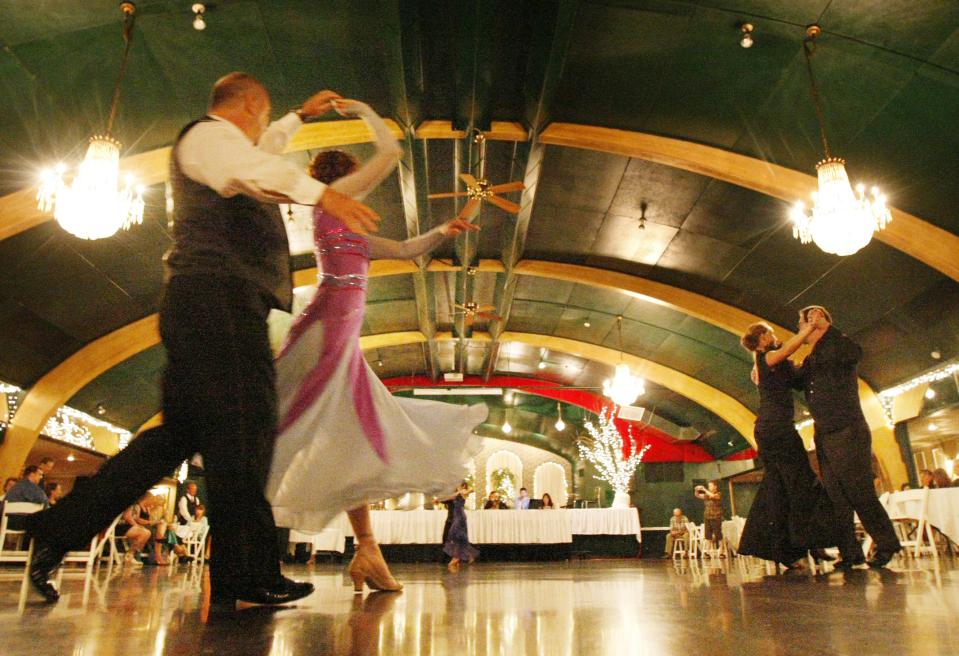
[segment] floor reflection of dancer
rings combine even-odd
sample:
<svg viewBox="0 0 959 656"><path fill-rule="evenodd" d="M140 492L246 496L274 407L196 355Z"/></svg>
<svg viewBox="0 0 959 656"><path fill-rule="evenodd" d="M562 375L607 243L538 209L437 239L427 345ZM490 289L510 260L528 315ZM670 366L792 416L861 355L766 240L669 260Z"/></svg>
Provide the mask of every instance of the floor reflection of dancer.
<svg viewBox="0 0 959 656"><path fill-rule="evenodd" d="M456 494L449 501L447 523L449 527L446 533L443 550L451 559L448 565L449 571L453 572L458 571L460 563L464 560L471 564L478 557L479 552L469 541L467 519L465 511L465 503L472 491L464 481L458 486Z"/></svg>
<svg viewBox="0 0 959 656"><path fill-rule="evenodd" d="M755 426L755 438L764 467L764 476L750 510L739 544L738 553L778 562L789 568L797 568L809 549L817 559L833 560L820 549L835 545L834 518L828 496L812 470L801 438L795 428L793 389L801 385L797 371L789 357L794 354L812 331L812 326L807 326L783 344L778 341L772 328L764 323L756 323L749 327L741 340L742 345L754 354L756 364L754 372L760 395L760 407Z"/></svg>
<svg viewBox="0 0 959 656"><path fill-rule="evenodd" d="M314 238L321 279L314 297L296 319L277 359L281 422L267 492L279 525L306 530L320 530L337 514L347 509L358 548L349 568L356 592L362 592L364 582L375 590L399 590L402 586L392 577L373 534L367 502L413 492L432 494L447 490L465 474L464 464L477 444L471 430L486 417L484 404L470 407L392 396L364 361L358 342L363 323L369 260L377 258L413 259L430 251L445 240L478 227L456 218L418 237L402 242L358 235L318 208L314 214ZM362 165L342 150L319 153L311 165L311 174L338 192L359 199L366 195L395 168L401 153L389 128L367 105L356 101L337 102L340 113L362 116L375 136L377 153Z"/></svg>

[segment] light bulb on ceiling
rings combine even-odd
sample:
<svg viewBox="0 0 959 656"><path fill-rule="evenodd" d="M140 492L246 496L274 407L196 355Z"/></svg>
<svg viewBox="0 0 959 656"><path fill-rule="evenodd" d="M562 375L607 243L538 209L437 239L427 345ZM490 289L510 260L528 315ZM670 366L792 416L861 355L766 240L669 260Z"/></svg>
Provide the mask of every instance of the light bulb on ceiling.
<svg viewBox="0 0 959 656"><path fill-rule="evenodd" d="M198 31L205 30L206 24L203 16L205 12L205 4L197 3L192 6L192 10L194 14L194 19L192 24L194 29Z"/></svg>
<svg viewBox="0 0 959 656"><path fill-rule="evenodd" d="M68 455L66 459L69 462L73 462L77 459L76 458L72 453Z"/></svg>
<svg viewBox="0 0 959 656"><path fill-rule="evenodd" d="M506 434L510 434L512 431L512 427L508 421L508 419L505 419L503 424L501 428L502 432Z"/></svg>
<svg viewBox="0 0 959 656"><path fill-rule="evenodd" d="M927 427L928 431L934 432L938 430L938 426L937 425L933 423L929 423Z"/></svg>
<svg viewBox="0 0 959 656"><path fill-rule="evenodd" d="M591 326L591 324L589 320L587 320L583 322L583 326L586 328L592 327Z"/></svg>
<svg viewBox="0 0 959 656"><path fill-rule="evenodd" d="M935 390L931 389L933 388L928 388L925 392L925 398L930 400L935 398L936 394Z"/></svg>
<svg viewBox="0 0 959 656"><path fill-rule="evenodd" d="M739 43L743 49L751 48L754 43L752 36L752 34L754 27L752 24L747 22L740 25L740 30L742 35Z"/></svg>
<svg viewBox="0 0 959 656"><path fill-rule="evenodd" d="M547 364L544 360L540 360L538 364L538 369L542 370L546 368Z"/></svg>

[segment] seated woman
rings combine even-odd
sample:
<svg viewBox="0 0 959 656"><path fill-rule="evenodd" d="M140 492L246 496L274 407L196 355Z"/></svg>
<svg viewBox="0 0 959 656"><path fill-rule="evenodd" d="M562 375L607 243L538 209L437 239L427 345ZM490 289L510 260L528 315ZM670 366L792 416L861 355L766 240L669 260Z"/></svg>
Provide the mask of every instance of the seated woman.
<svg viewBox="0 0 959 656"><path fill-rule="evenodd" d="M542 509L555 509L555 505L551 498L551 497L548 493L544 493L542 497Z"/></svg>

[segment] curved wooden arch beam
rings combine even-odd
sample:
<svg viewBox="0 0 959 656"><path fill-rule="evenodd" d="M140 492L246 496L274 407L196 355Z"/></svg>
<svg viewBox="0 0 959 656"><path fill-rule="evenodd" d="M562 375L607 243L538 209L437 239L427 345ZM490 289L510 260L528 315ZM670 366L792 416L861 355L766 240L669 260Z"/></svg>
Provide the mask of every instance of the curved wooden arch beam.
<svg viewBox="0 0 959 656"><path fill-rule="evenodd" d="M594 150L627 156L678 168L724 181L790 202L808 199L811 192L817 190L817 181L814 176L763 161L759 159L696 143L644 133L568 123L553 123L538 137L541 143ZM939 271L954 280L959 281L959 237L904 211L891 207L893 221L882 231L875 234L876 238Z"/></svg>
<svg viewBox="0 0 959 656"><path fill-rule="evenodd" d="M733 397L699 380L673 369L646 359L595 344L555 336L505 331L498 337L501 342L517 342L540 348L566 353L612 366L624 361L629 365L633 373L683 396L714 413L729 424L755 448L753 429L756 418L755 414Z"/></svg>
<svg viewBox="0 0 959 656"><path fill-rule="evenodd" d="M159 342L159 328L158 315L154 314L123 327L91 343L75 353L45 375L29 390L7 429L6 438L0 448L0 475L5 478L19 475L20 469L47 420L70 398L88 382L118 364Z"/></svg>
<svg viewBox="0 0 959 656"><path fill-rule="evenodd" d="M761 321L768 323L785 339L795 334L791 331L743 310L699 294L632 275L585 266L545 261L524 260L517 265L516 270L519 274L566 281L623 292L651 302L663 305L700 319L738 336L745 332L749 325ZM890 479L896 487L909 479L896 442L877 394L860 378L859 391L862 408L873 435L873 446ZM804 345L797 353L802 357L810 351Z"/></svg>

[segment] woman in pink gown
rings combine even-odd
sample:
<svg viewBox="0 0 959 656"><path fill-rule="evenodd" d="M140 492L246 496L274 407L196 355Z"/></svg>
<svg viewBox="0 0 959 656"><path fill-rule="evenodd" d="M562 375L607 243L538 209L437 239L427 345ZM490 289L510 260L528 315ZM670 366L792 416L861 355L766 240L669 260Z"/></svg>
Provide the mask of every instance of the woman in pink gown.
<svg viewBox="0 0 959 656"><path fill-rule="evenodd" d="M358 549L349 569L358 593L364 583L375 589L399 590L402 586L392 578L372 533L367 503L411 492L447 493L466 475L465 463L478 450L479 441L471 432L487 415L486 405L466 406L394 397L371 371L358 344L364 316L369 260L376 258L412 259L432 250L446 239L476 227L462 220L452 220L414 239L401 242L353 233L318 207L314 209L314 239L320 283L310 303L296 317L276 361L280 423L267 490L278 526L319 532L339 513L348 509ZM340 101L340 112L362 116L376 136L377 153L361 166L340 150L320 153L311 166L311 174L340 192L360 199L393 171L401 152L386 124L366 105L353 101Z"/></svg>

